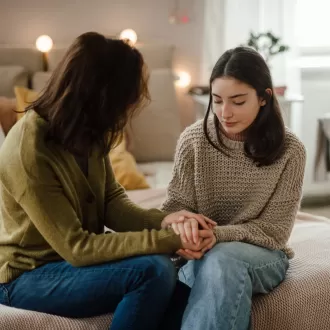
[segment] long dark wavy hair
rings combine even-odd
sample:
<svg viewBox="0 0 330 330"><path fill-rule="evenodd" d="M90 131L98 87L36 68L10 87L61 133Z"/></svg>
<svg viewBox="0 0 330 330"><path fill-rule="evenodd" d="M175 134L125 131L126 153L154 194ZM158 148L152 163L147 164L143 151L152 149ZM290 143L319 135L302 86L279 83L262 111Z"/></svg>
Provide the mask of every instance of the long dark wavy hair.
<svg viewBox="0 0 330 330"><path fill-rule="evenodd" d="M210 96L208 108L204 120L204 134L211 145L218 150L225 153L227 148L222 141L220 132L221 128L218 118L214 115L214 119L219 147L210 139L208 129L208 122L212 107L213 100L212 93L212 84L215 79L223 77L230 77L247 84L256 90L257 96L265 100L266 104L262 106L255 120L247 129L244 144L244 148L246 156L253 160L259 166L264 166L272 164L283 155L285 139L285 127L279 104L273 90L273 85L269 68L260 54L251 48L245 47L239 47L229 50L224 53L217 62L213 69L209 82L210 86ZM272 89L272 95L266 92L266 89Z"/></svg>
<svg viewBox="0 0 330 330"><path fill-rule="evenodd" d="M83 155L87 155L95 144L99 145L102 154L106 155L119 138L130 118L150 100L148 88L148 73L142 56L138 50L132 47L125 41L107 38L99 33L89 32L79 36L68 49L64 57L54 71L48 83L38 99L27 107L26 111L33 109L50 124L47 138L54 140L62 145L71 152Z"/></svg>

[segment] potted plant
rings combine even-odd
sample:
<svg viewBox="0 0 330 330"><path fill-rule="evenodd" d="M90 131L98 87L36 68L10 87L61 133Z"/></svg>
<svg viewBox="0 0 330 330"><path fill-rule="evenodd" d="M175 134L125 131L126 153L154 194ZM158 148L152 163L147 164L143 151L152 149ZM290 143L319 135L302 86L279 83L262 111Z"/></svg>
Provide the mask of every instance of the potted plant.
<svg viewBox="0 0 330 330"><path fill-rule="evenodd" d="M289 50L289 46L282 44L280 38L275 36L272 32L268 31L270 32L266 32L255 34L251 31L246 45L253 48L257 51L263 56L269 67L270 67L270 63L272 58L277 55L283 53L287 52ZM287 86L279 86L274 88L275 92L279 95L284 95Z"/></svg>

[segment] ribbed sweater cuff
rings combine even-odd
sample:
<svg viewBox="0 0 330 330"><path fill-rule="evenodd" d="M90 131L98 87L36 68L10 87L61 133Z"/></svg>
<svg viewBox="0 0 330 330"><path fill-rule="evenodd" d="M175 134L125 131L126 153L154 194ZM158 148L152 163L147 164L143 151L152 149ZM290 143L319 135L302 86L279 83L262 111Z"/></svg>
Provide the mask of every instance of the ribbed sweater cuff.
<svg viewBox="0 0 330 330"><path fill-rule="evenodd" d="M230 226L219 226L214 229L214 233L216 238L217 243L224 242L233 241L235 240L232 229L231 230Z"/></svg>
<svg viewBox="0 0 330 330"><path fill-rule="evenodd" d="M7 283L8 283L20 276L24 271L16 269L10 268L10 269L8 268L6 269L0 273L0 284Z"/></svg>

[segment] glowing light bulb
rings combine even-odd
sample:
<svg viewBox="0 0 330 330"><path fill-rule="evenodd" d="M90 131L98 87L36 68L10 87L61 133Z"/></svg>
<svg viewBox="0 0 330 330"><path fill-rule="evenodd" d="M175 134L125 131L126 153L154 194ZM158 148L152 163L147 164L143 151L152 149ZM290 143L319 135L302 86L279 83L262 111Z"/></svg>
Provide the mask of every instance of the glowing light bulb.
<svg viewBox="0 0 330 330"><path fill-rule="evenodd" d="M189 73L187 72L182 71L177 73L177 77L175 83L176 86L184 88L185 87L189 86L189 85L191 82L191 77Z"/></svg>
<svg viewBox="0 0 330 330"><path fill-rule="evenodd" d="M122 40L128 40L131 45L134 46L137 41L137 35L135 31L131 29L124 29L120 34L119 38Z"/></svg>
<svg viewBox="0 0 330 330"><path fill-rule="evenodd" d="M41 52L45 53L49 52L52 48L53 46L53 42L51 38L49 36L45 35L42 35L38 37L36 41L36 48Z"/></svg>

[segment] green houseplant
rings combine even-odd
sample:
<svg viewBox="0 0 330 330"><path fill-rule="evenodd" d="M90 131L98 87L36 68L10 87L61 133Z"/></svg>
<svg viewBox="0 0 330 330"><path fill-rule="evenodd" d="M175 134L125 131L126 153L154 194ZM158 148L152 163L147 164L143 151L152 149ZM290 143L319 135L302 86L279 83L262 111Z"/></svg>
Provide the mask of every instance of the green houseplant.
<svg viewBox="0 0 330 330"><path fill-rule="evenodd" d="M265 59L269 65L271 58L278 54L283 53L289 50L289 46L282 44L280 38L275 36L272 32L268 32L260 33L255 34L251 31L246 45L253 48L259 52Z"/></svg>
<svg viewBox="0 0 330 330"><path fill-rule="evenodd" d="M275 56L279 54L287 52L289 50L289 46L285 45L281 43L281 39L273 34L274 33L270 32L256 33L250 32L249 38L248 38L246 46L252 47L262 55L270 68L271 68L271 59ZM283 96L286 90L286 86L276 86L274 88L275 94Z"/></svg>

